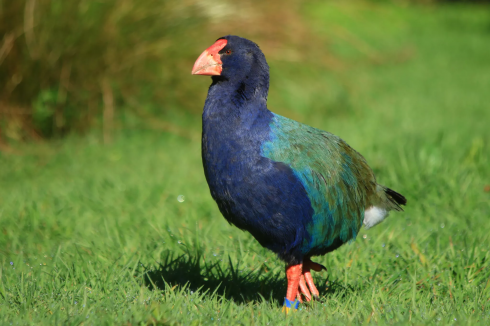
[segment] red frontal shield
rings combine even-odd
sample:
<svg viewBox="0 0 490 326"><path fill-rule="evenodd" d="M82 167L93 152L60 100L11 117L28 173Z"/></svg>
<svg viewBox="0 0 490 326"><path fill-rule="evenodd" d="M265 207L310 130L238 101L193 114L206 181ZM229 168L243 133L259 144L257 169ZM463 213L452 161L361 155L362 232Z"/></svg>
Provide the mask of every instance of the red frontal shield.
<svg viewBox="0 0 490 326"><path fill-rule="evenodd" d="M213 45L208 48L199 56L194 65L192 71L192 75L205 75L207 76L220 75L222 70L222 63L218 52L226 46L228 40L222 39L218 39Z"/></svg>

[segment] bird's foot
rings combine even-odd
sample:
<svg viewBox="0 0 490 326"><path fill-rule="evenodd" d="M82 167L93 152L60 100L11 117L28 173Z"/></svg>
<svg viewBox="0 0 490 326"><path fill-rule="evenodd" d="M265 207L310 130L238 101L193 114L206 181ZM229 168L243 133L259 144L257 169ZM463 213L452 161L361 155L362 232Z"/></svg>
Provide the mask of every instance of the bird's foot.
<svg viewBox="0 0 490 326"><path fill-rule="evenodd" d="M326 270L325 266L312 262L309 258L305 258L302 264L292 265L287 266L286 271L288 282L287 294L286 295L283 310L287 313L292 309L296 310L300 302L303 302L301 294L309 302L313 296L315 299L319 299L319 292L314 283L311 274L311 270L318 271Z"/></svg>

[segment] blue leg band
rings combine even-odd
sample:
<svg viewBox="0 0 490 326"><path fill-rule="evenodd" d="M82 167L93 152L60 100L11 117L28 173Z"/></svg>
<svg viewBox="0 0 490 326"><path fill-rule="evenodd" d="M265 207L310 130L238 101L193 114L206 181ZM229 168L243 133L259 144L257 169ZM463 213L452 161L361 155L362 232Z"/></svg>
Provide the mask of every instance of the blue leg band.
<svg viewBox="0 0 490 326"><path fill-rule="evenodd" d="M291 301L286 298L285 297L283 307L290 309L293 309L297 310L299 305L299 300L297 300Z"/></svg>

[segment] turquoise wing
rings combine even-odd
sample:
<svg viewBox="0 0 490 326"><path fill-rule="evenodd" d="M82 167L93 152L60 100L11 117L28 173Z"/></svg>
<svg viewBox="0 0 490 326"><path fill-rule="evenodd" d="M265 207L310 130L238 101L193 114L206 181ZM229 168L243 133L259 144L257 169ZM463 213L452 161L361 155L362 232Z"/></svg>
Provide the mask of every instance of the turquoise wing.
<svg viewBox="0 0 490 326"><path fill-rule="evenodd" d="M300 179L306 190L314 211L311 221L307 226L307 230L310 235L310 239L305 239L302 248L303 253L319 252L319 254L333 250L341 244L355 238L363 222L365 209L372 205L376 195L376 180L371 170L363 157L338 137L327 132L308 126L287 118L275 114L270 124L270 139L261 145L261 155L277 162L283 162L293 169L296 176Z"/></svg>

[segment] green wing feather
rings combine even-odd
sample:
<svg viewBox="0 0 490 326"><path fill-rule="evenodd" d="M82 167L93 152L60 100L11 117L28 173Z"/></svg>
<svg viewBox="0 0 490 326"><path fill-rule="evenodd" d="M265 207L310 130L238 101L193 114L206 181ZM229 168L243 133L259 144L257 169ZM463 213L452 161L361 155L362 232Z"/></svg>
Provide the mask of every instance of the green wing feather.
<svg viewBox="0 0 490 326"><path fill-rule="evenodd" d="M295 174L303 183L314 210L312 221L306 228L312 237L303 244L303 251L308 252L315 248L320 250L343 243L355 238L363 222L365 209L379 202L378 188L374 175L363 157L341 139L333 134L308 126L275 114L270 125L271 129L270 141L264 143L261 149L262 155L278 162L282 162L288 165L293 169Z"/></svg>

